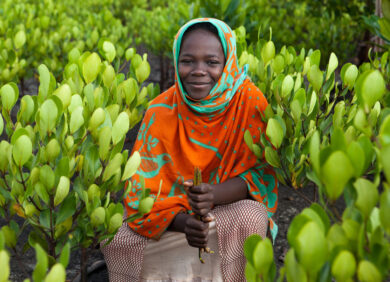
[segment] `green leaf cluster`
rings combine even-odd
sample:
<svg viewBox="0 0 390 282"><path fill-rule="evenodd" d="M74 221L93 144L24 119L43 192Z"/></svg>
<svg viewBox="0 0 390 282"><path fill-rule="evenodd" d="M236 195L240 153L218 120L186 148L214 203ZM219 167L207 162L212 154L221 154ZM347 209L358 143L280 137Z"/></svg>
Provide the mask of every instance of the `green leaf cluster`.
<svg viewBox="0 0 390 282"><path fill-rule="evenodd" d="M19 91L14 83L8 83L0 87L0 100L1 126L4 136L0 143L0 214L9 224L3 226L0 232L0 250L5 246L10 249L14 248L21 233L27 225L31 226L26 247L35 247L37 255L37 265L32 278L37 281L65 280L65 271L71 251L77 248L88 250L94 248L101 242L109 243L125 220L134 220L150 210L154 202L149 189L139 188L142 195L139 199L147 202L137 215L124 220L123 198L131 187L130 181L126 191L124 187L128 179L135 174L142 158L137 151L131 157L125 147L126 134L141 120L150 100L160 91L152 84L140 87L150 74L150 67L146 56L138 62L134 59L141 56L134 53L130 60L130 71L126 74L120 73L111 65L112 57L103 58L94 52L80 53L76 48L70 52L70 60L65 66L62 80L57 82L53 75L45 65L39 65L38 70L40 83L38 93L18 99ZM8 253L1 250L0 255L8 265ZM1 272L5 281L9 273L5 265ZM23 218L21 225L12 219L14 215ZM15 105L19 105L16 115L11 114Z"/></svg>
<svg viewBox="0 0 390 282"><path fill-rule="evenodd" d="M256 145L249 134L245 134L245 142L261 162L265 161L274 168L280 182L295 189L312 184L319 196L318 201L295 217L289 228L288 237L290 248L279 274L280 281L331 281L332 277L338 281L375 280L380 281L388 277L390 266L390 249L388 212L390 205L390 122L389 67L388 52L374 57L359 67L349 63L339 66L336 54L332 53L326 61L326 69L321 68L321 51L301 49L298 53L293 47L283 47L272 56L265 56L270 41L261 39L255 44L245 45L239 59L240 65L249 64L250 76L266 97L270 105L260 114L267 127ZM255 261L273 256L272 250L263 247L263 253L247 255L248 264L246 273L248 281L272 281L277 276L267 267L256 267ZM335 203L340 200L345 202L345 210L336 210ZM248 245L255 240L250 237Z"/></svg>

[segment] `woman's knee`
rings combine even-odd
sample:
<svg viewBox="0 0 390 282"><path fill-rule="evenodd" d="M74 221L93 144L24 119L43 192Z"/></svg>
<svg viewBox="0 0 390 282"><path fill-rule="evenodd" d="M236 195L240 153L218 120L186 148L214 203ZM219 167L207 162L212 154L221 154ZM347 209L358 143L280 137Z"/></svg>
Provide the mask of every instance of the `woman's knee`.
<svg viewBox="0 0 390 282"><path fill-rule="evenodd" d="M268 221L267 212L263 204L253 200L244 200L237 202L237 213L239 214L240 222L239 220L240 229L246 233L251 234L255 233L259 234L263 237L265 236L268 225Z"/></svg>

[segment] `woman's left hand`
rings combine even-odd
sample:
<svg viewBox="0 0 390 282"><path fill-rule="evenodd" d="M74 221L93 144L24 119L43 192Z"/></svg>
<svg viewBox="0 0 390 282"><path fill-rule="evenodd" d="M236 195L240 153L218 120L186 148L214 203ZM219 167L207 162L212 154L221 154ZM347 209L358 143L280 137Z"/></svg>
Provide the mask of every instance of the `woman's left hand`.
<svg viewBox="0 0 390 282"><path fill-rule="evenodd" d="M202 183L198 186L194 186L192 180L188 180L183 183L187 190L188 201L194 213L202 217L206 221L210 221L208 214L214 206L214 200L213 185L205 183Z"/></svg>

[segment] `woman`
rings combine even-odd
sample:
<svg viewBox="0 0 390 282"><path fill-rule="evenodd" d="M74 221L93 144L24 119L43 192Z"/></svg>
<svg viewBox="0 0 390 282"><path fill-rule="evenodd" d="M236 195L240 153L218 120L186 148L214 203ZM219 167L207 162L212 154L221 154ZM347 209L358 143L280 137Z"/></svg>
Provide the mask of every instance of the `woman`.
<svg viewBox="0 0 390 282"><path fill-rule="evenodd" d="M162 180L162 190L151 211L142 218L123 226L111 244L103 250L110 273L110 280L149 279L160 279L166 281L178 278L174 272L184 271L186 277L207 280L244 281L245 259L243 253L243 243L246 237L254 233L266 236L268 221L274 234L276 227L268 219L276 210L277 184L275 175L267 164L258 162L255 156L243 141L245 131L249 130L255 142L259 142L260 134L265 131L265 125L261 121L260 113L266 109L267 102L263 95L247 76L247 66L240 68L237 60L235 39L230 28L220 20L204 18L190 21L180 29L175 38L173 49L175 73L175 85L152 101L146 113L133 149L140 152L142 161L137 173L131 180L132 188L125 200L127 215L137 213L139 193L141 189L140 176L144 178L146 188L151 188L151 194L156 195ZM192 266L187 269L150 269L156 262L147 258L166 254L168 249L148 255L151 244L156 250L170 235L183 237L184 246L180 245L179 239L174 239L175 245L180 246L180 251L172 252L180 260ZM188 263L186 249L197 253L197 248L211 247L211 240L217 242L214 247L217 254L208 255L206 261L213 269L201 273L203 265L195 266L195 262ZM200 167L202 174L202 184L193 186L194 167ZM159 277L149 273L157 270ZM149 239L159 240L162 235L162 241L154 242ZM208 223L213 216L216 222Z"/></svg>

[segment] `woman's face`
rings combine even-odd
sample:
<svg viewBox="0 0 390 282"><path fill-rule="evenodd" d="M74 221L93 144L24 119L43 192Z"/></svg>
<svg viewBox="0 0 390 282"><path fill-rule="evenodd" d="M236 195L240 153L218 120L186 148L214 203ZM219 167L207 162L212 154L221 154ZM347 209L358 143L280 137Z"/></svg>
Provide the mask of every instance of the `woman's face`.
<svg viewBox="0 0 390 282"><path fill-rule="evenodd" d="M209 93L221 76L225 65L225 60L222 45L219 38L213 33L209 31L201 29L197 29L185 34L180 51L178 65L178 72L184 88L188 94L192 99L199 100L205 98Z"/></svg>

